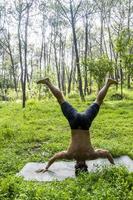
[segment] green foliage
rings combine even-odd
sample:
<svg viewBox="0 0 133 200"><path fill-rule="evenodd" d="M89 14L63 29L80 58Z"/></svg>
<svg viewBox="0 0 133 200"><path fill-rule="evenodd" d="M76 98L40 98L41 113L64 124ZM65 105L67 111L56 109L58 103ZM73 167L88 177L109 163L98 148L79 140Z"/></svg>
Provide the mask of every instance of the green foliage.
<svg viewBox="0 0 133 200"><path fill-rule="evenodd" d="M56 152L66 149L69 143L70 137L70 130L67 121L61 113L60 108L55 100L46 98L42 101L31 100L27 102L27 107L22 110L20 103L1 103L0 108L0 170L0 199L5 200L34 200L32 199L41 200L50 200L57 199L66 200L70 199L81 200L87 199L88 200L100 200L98 199L106 200L133 200L133 174L128 172L125 168L119 167L112 167L99 170L95 173L83 174L74 180L69 178L61 182L44 183L32 182L28 182L19 177L15 176L27 162L45 162ZM108 100L114 91L112 90L108 96L106 101L102 107L97 117L94 121L91 130L92 142L96 148L106 148L115 156L125 155L126 154L133 158L132 127L132 116L133 104L132 100L112 101ZM92 97L88 98L86 102L80 102L79 99L74 97L69 100L72 105L80 111L84 111L91 102L92 104ZM133 96L133 92L130 92L130 96Z"/></svg>
<svg viewBox="0 0 133 200"><path fill-rule="evenodd" d="M132 51L133 47L133 30L124 29L119 35L115 42L116 44L116 52L119 53L119 57L123 65L123 67L127 67L126 68L132 75L133 73L133 49Z"/></svg>
<svg viewBox="0 0 133 200"><path fill-rule="evenodd" d="M125 29L122 31L121 32L116 40L116 50L117 52L122 54L122 55L126 53L129 53L129 49L132 48L133 44L133 31L131 30L130 29L130 33L128 29Z"/></svg>
<svg viewBox="0 0 133 200"><path fill-rule="evenodd" d="M4 77L0 75L0 87L3 91L4 89L6 94L6 90L9 88L13 88L14 87L12 81L9 80L9 78L2 78Z"/></svg>
<svg viewBox="0 0 133 200"><path fill-rule="evenodd" d="M92 200L100 200L98 199L105 200L103 199L112 200L132 200L133 196L133 173L129 174L125 169L121 167L117 168L109 168L111 169L105 168L104 170L94 173L82 174L74 180L69 178L64 181L60 182L45 183L27 182L24 181L20 178L13 176L9 176L1 181L0 188L1 188L1 192L0 196L3 200L8 199L10 200L15 199L24 200L26 199L31 200L35 199L39 200L53 200L51 199L59 200L57 199L66 200L70 199L79 200L85 200L83 199Z"/></svg>
<svg viewBox="0 0 133 200"><path fill-rule="evenodd" d="M96 59L88 59L87 63L88 69L93 76L96 81L98 85L98 88L99 90L102 85L104 81L107 74L107 73L111 74L113 70L113 62L112 62L104 55Z"/></svg>

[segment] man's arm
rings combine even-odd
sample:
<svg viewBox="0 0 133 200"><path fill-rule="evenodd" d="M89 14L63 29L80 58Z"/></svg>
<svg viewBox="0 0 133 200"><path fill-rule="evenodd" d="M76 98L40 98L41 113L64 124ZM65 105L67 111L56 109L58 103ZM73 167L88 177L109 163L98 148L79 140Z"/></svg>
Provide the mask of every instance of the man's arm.
<svg viewBox="0 0 133 200"><path fill-rule="evenodd" d="M114 161L113 157L112 157L111 153L108 152L110 151L97 149L95 152L96 152L97 158L107 158L111 164L115 164Z"/></svg>
<svg viewBox="0 0 133 200"><path fill-rule="evenodd" d="M43 173L47 171L48 171L48 169L56 160L63 159L67 159L68 155L68 153L64 151L62 152L56 153L49 161L45 168L46 169L40 169L35 172L43 172Z"/></svg>

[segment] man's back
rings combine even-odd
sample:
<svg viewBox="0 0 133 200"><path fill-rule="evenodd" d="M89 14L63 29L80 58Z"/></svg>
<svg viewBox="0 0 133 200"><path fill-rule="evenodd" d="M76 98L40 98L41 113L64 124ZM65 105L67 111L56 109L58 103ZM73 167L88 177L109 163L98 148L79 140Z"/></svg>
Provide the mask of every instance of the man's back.
<svg viewBox="0 0 133 200"><path fill-rule="evenodd" d="M72 140L71 138L71 143L68 149L68 154L71 154L69 155L76 159L86 159L86 157L88 157L89 152L90 154L94 153L94 150L91 144L90 138L90 134L88 130L85 130L77 129L75 130L71 130L71 134Z"/></svg>

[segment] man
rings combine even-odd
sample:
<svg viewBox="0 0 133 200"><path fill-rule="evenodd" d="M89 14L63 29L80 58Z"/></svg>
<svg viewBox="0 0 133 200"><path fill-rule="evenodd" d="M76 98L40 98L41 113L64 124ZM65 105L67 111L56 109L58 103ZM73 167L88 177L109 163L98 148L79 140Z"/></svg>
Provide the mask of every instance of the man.
<svg viewBox="0 0 133 200"><path fill-rule="evenodd" d="M67 119L71 128L71 143L67 150L55 154L49 161L47 165L44 169L37 170L37 172L46 172L49 168L56 160L63 159L76 159L75 172L77 176L79 171L87 171L87 166L85 162L87 160L93 160L99 158L106 158L111 162L109 163L114 164L114 161L112 156L107 150L99 149L94 150L93 146L91 144L89 129L93 120L94 120L105 97L109 88L112 84L117 84L117 82L116 81L112 79L108 79L104 86L99 92L97 97L94 103L84 112L80 113L74 108L66 101L65 100L61 92L61 91L54 86L49 79L50 78L46 78L38 81L37 84L46 84L51 91L52 93L57 99L61 107L62 111L64 115Z"/></svg>

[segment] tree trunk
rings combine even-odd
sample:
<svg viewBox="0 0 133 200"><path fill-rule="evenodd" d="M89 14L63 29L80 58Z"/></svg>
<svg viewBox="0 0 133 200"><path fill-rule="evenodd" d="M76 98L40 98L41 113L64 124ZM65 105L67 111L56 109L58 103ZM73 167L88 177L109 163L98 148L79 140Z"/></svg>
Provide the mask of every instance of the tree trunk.
<svg viewBox="0 0 133 200"><path fill-rule="evenodd" d="M84 95L88 94L88 84L87 69L87 62L88 48L88 17L86 12L86 17L85 32L85 47L84 62Z"/></svg>
<svg viewBox="0 0 133 200"><path fill-rule="evenodd" d="M65 76L65 61L64 63L65 55L65 45L63 41L61 43L61 61L62 75L62 81L61 79L62 86L62 90L64 94L65 96L66 94L66 90L65 79L66 81Z"/></svg>
<svg viewBox="0 0 133 200"><path fill-rule="evenodd" d="M14 83L15 91L18 97L18 95L17 83L16 78L15 67L12 53L10 46L10 45L9 43L9 48L10 56L12 67L13 79Z"/></svg>
<svg viewBox="0 0 133 200"><path fill-rule="evenodd" d="M131 78L130 73L128 73L127 82L128 89L132 88L131 87Z"/></svg>
<svg viewBox="0 0 133 200"><path fill-rule="evenodd" d="M57 55L56 42L56 33L54 29L54 45L53 43L54 51L55 64L57 76L58 85L59 89L61 89L60 78L60 72L58 62Z"/></svg>
<svg viewBox="0 0 133 200"><path fill-rule="evenodd" d="M39 79L41 79L42 75L42 62L43 48L43 36L42 38L41 50L40 54L39 65ZM42 88L40 83L39 88L39 101L41 98L41 88Z"/></svg>
<svg viewBox="0 0 133 200"><path fill-rule="evenodd" d="M21 72L21 79L20 77L21 81L22 95L25 96L23 94L25 93L23 92L24 90L23 75L23 68L22 53L22 46L21 37L21 33L19 32L21 32L20 28L21 26L22 14L20 10L19 17L18 32L18 38L19 52L19 57ZM24 97L22 99L22 107L24 107L24 105L23 101Z"/></svg>
<svg viewBox="0 0 133 200"><path fill-rule="evenodd" d="M131 36L130 35L130 29L131 15L131 0L128 0L128 40L130 41ZM130 69L131 65L130 67L131 63L129 61L127 65L128 69L128 79L127 86L129 90L131 88L131 84L130 79L131 78L130 73ZM132 51L130 47L129 49L129 55L133 54L132 53Z"/></svg>
<svg viewBox="0 0 133 200"><path fill-rule="evenodd" d="M74 68L74 47L72 44L72 51L71 56L72 54L71 60L71 64L70 75L68 79L68 94L70 94L71 90L72 79Z"/></svg>
<svg viewBox="0 0 133 200"><path fill-rule="evenodd" d="M100 32L100 56L104 55L103 54L103 12L102 14L103 11L101 9L100 14L101 14L100 19L101 26L100 29L101 29Z"/></svg>
<svg viewBox="0 0 133 200"><path fill-rule="evenodd" d="M120 59L120 72L121 84L121 98L123 98L123 77L122 64ZM121 59L121 54L120 57Z"/></svg>
<svg viewBox="0 0 133 200"><path fill-rule="evenodd" d="M25 108L26 104L26 90L27 76L27 44L28 40L27 42L28 30L29 16L29 5L27 5L26 19L25 26L25 39L24 44L25 42L24 49L24 57L25 63L24 74L23 89L23 108Z"/></svg>
<svg viewBox="0 0 133 200"><path fill-rule="evenodd" d="M79 56L77 44L77 40L75 26L75 21L73 11L72 3L70 0L70 4L71 18L71 22L72 28L73 38L75 50L76 60L77 71L78 79L78 83L79 91L81 99L82 100L84 101L85 100L84 97L82 86L82 81L80 67L79 60Z"/></svg>

